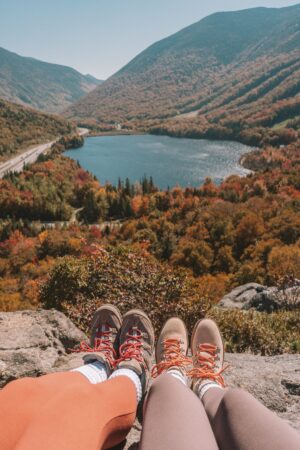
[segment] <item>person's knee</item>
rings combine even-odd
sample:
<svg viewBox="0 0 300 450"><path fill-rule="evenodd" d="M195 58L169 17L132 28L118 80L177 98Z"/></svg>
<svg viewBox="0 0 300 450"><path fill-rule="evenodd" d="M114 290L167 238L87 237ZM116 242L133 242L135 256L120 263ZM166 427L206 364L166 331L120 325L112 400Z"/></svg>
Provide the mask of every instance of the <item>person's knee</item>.
<svg viewBox="0 0 300 450"><path fill-rule="evenodd" d="M177 381L169 374L163 374L159 376L158 377L153 383L150 388L150 391L165 391L166 388L171 385L173 381Z"/></svg>
<svg viewBox="0 0 300 450"><path fill-rule="evenodd" d="M9 390L13 390L15 392L25 392L29 391L30 392L36 388L37 388L37 378L25 377L20 379L14 380L8 383L4 389L7 391Z"/></svg>
<svg viewBox="0 0 300 450"><path fill-rule="evenodd" d="M221 402L223 411L227 413L231 411L235 411L240 410L240 409L245 407L249 400L251 401L252 396L247 392L242 389L238 388L228 388Z"/></svg>
<svg viewBox="0 0 300 450"><path fill-rule="evenodd" d="M174 391L181 387L181 382L175 379L172 375L168 374L163 374L158 376L158 378L154 381L149 390L148 394L146 398L146 403L153 399L159 398L161 403L163 401L168 401L168 399L174 395Z"/></svg>

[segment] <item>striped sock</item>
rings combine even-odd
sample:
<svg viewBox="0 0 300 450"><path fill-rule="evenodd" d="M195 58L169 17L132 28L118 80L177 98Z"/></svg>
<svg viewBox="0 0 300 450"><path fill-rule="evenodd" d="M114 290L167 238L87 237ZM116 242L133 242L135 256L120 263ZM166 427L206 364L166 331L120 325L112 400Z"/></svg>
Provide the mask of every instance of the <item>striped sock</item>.
<svg viewBox="0 0 300 450"><path fill-rule="evenodd" d="M136 372L130 369L124 368L119 369L115 370L109 378L110 379L117 378L115 377L122 376L126 376L131 379L131 380L134 384L136 388L137 398L137 402L139 403L142 398L142 387L140 379Z"/></svg>
<svg viewBox="0 0 300 450"><path fill-rule="evenodd" d="M187 386L187 377L179 370L173 368L168 370L167 373L171 375L175 378L181 382L186 386Z"/></svg>
<svg viewBox="0 0 300 450"><path fill-rule="evenodd" d="M205 394L209 389L214 388L225 389L216 382L212 381L209 381L205 383L199 385L198 391L198 395L201 401Z"/></svg>
<svg viewBox="0 0 300 450"><path fill-rule="evenodd" d="M94 361L93 363L87 364L78 368L72 370L72 372L79 372L85 376L92 384L97 384L106 381L108 377L107 374L107 370L105 364L99 361Z"/></svg>

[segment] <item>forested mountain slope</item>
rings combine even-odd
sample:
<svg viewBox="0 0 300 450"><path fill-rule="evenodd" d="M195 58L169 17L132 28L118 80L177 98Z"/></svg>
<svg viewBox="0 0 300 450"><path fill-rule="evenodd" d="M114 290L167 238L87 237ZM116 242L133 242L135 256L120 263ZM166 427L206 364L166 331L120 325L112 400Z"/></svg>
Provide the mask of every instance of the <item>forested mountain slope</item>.
<svg viewBox="0 0 300 450"><path fill-rule="evenodd" d="M249 126L271 126L283 120L293 118L300 113L300 5L278 9L258 8L247 10L214 14L153 45L140 54L121 70L92 92L67 109L66 115L80 120L93 119L99 122L118 121L122 123L129 121L146 124L158 120L176 117L185 118L182 114L193 112L189 120L199 114L202 121L221 124L225 120L231 121L234 127L240 127L240 122L245 122Z"/></svg>
<svg viewBox="0 0 300 450"><path fill-rule="evenodd" d="M35 144L42 143L52 139L72 132L74 128L72 124L59 117L40 113L34 110L17 105L0 99L0 162L17 152L17 151Z"/></svg>
<svg viewBox="0 0 300 450"><path fill-rule="evenodd" d="M101 82L90 75L84 75L69 67L44 62L31 58L19 56L0 47L0 98L44 111L54 113L58 112L64 109L84 95L95 88Z"/></svg>

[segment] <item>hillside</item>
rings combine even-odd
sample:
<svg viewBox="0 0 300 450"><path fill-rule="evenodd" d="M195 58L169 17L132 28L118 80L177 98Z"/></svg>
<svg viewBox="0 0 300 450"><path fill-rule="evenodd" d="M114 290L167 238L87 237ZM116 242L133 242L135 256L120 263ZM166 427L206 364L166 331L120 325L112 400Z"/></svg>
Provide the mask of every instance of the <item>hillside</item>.
<svg viewBox="0 0 300 450"><path fill-rule="evenodd" d="M92 119L101 122L118 121L122 123L130 121L135 126L152 126L161 123L161 119L178 117L184 123L179 126L184 128L186 120L219 125L235 128L262 126L270 126L300 114L300 4L290 7L278 9L258 8L247 10L214 14L153 45L140 54L126 66L91 93L81 99L67 110L66 115L82 121ZM191 128L192 123L188 123L186 127Z"/></svg>
<svg viewBox="0 0 300 450"><path fill-rule="evenodd" d="M69 133L73 130L73 125L69 123L65 120L57 116L47 115L28 108L23 107L0 99L0 161L6 159L20 150L35 144L42 143Z"/></svg>
<svg viewBox="0 0 300 450"><path fill-rule="evenodd" d="M56 113L64 109L97 86L101 82L90 75L84 75L69 67L43 62L32 58L20 56L4 49L0 47L0 98L34 108L47 112Z"/></svg>

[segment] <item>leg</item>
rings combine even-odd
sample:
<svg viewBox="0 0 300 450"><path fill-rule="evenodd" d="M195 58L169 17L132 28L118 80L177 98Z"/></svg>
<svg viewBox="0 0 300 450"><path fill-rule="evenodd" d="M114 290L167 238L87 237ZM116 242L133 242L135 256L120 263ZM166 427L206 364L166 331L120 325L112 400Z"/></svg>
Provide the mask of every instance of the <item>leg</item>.
<svg viewBox="0 0 300 450"><path fill-rule="evenodd" d="M220 449L227 450L295 450L300 448L300 437L296 432L246 392L238 389L224 389L225 384L221 373L227 368L223 366L224 352L222 338L216 323L209 319L204 319L197 323L193 332L191 343L194 367L189 373L193 378L193 389L203 403Z"/></svg>
<svg viewBox="0 0 300 450"><path fill-rule="evenodd" d="M239 389L227 389L209 388L203 397L202 401L208 416L219 446L221 450L296 450L300 449L300 437L297 432L290 427L248 393Z"/></svg>
<svg viewBox="0 0 300 450"><path fill-rule="evenodd" d="M152 386L145 404L145 413L141 441L140 446L140 450L152 450L156 449L163 450L219 450L216 442L204 408L198 398L180 381L170 374L165 374L159 376Z"/></svg>
<svg viewBox="0 0 300 450"><path fill-rule="evenodd" d="M82 450L97 450L115 445L123 440L130 429L135 419L137 403L135 386L128 377L120 377L103 383L92 385L83 375L74 372L48 375L37 379L25 379L10 383L0 394L0 450L37 450L41 448L45 450L67 450L71 449Z"/></svg>

